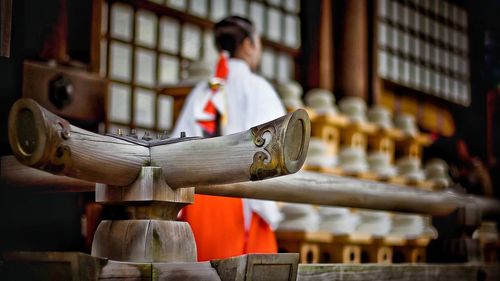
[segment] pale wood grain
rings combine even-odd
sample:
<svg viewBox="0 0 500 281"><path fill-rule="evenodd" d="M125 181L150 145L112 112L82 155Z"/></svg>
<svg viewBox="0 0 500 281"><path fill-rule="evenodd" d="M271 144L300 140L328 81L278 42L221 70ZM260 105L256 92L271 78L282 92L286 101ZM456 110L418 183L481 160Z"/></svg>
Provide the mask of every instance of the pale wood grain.
<svg viewBox="0 0 500 281"><path fill-rule="evenodd" d="M92 133L76 127L71 126L71 137L63 143L68 146L71 152L71 162L70 167L65 173L67 176L95 182L117 185L124 185L131 184L137 177L142 166L147 166L150 162L149 149L146 147L135 145L128 142L111 137Z"/></svg>
<svg viewBox="0 0 500 281"><path fill-rule="evenodd" d="M64 176L57 176L44 171L26 166L22 164L13 156L9 155L0 157L0 179L2 183L10 187L27 189L40 192L90 192L94 191L95 183Z"/></svg>
<svg viewBox="0 0 500 281"><path fill-rule="evenodd" d="M282 253L280 254L249 254L223 259L212 260L211 262L212 266L216 269L222 281L243 281L248 280L291 281L296 280L299 257L299 255L294 253Z"/></svg>
<svg viewBox="0 0 500 281"><path fill-rule="evenodd" d="M157 281L166 280L177 280L182 281L186 280L193 281L220 281L221 279L217 273L217 271L211 266L210 262L194 262L190 263L153 263L153 280L159 280Z"/></svg>
<svg viewBox="0 0 500 281"><path fill-rule="evenodd" d="M162 167L165 178L168 184L174 188L199 185L232 183L280 176L293 173L301 168L306 156L309 143L310 131L310 122L307 113L300 109L282 117L254 127L247 131L220 137L198 140L192 140L165 145L151 147L151 164Z"/></svg>
<svg viewBox="0 0 500 281"><path fill-rule="evenodd" d="M147 166L150 162L149 149L123 140L90 132L71 125L64 119L52 113L38 104L33 99L20 99L13 105L9 114L8 126L9 132L9 142L12 150L17 159L23 164L50 172L54 174L63 175L89 181L117 185L127 185L132 183L136 178L142 166Z"/></svg>
<svg viewBox="0 0 500 281"><path fill-rule="evenodd" d="M180 203L192 203L194 199L194 187L180 188L171 188L165 181L161 167L142 167L141 171L137 180L129 186L113 186L101 184L96 184L96 202L103 203L132 202L156 201Z"/></svg>
<svg viewBox="0 0 500 281"><path fill-rule="evenodd" d="M493 265L489 266L483 265L461 264L409 264L387 265L365 264L360 265L340 264L310 264L312 265L299 264L297 281L316 280L339 280L343 281L370 280L393 281L418 280L426 281L437 280L451 281L472 280L483 280L477 278L480 276L486 276L487 280L499 280L500 274L500 270L499 265Z"/></svg>
<svg viewBox="0 0 500 281"><path fill-rule="evenodd" d="M296 174L257 182L237 183L223 185L201 186L196 186L196 193L201 194L235 197L251 198L289 202L306 203L330 206L338 206L373 209L439 215L446 215L461 207L476 208L486 214L500 214L500 204L497 200L448 192L434 192L383 183L303 171Z"/></svg>
<svg viewBox="0 0 500 281"><path fill-rule="evenodd" d="M141 281L152 280L152 263L138 263L122 262L109 260L100 272L98 280L113 281Z"/></svg>
<svg viewBox="0 0 500 281"><path fill-rule="evenodd" d="M87 254L78 252L42 252L20 251L14 252L5 252L1 254L2 262L0 265L0 280L7 280L71 280L75 281L92 280L97 280L102 267L107 263L107 260L91 256Z"/></svg>
<svg viewBox="0 0 500 281"><path fill-rule="evenodd" d="M247 131L212 139L190 140L160 145L129 142L117 137L99 135L76 127L41 106L31 99L20 99L13 106L9 115L9 141L14 154L21 163L60 175L64 175L84 180L117 186L124 186L132 184L143 166L161 166L166 180L172 188L192 186L198 184L218 184L261 179L293 173L300 169L306 157L310 132L310 122L307 113L301 109L266 123L254 127Z"/></svg>
<svg viewBox="0 0 500 281"><path fill-rule="evenodd" d="M407 188L393 184L372 182L311 172L301 172L297 174L258 182L220 185L201 185L196 187L195 193L222 196L275 200L287 202L307 203L324 205L352 207L432 214L446 214L462 206L471 205L480 209L484 217L493 217L500 213L500 202L495 199L469 195L453 194L441 191L433 192ZM63 191L91 191L95 188L92 183L78 180L67 177L57 176L22 165L11 156L1 157L1 178L2 182L14 187L36 187L48 192Z"/></svg>
<svg viewBox="0 0 500 281"><path fill-rule="evenodd" d="M183 222L160 220L120 220L110 221L106 220L101 222L94 236L94 240L92 246L92 256L107 258L118 261L137 262L191 262L196 261L196 247L191 229L188 223Z"/></svg>
<svg viewBox="0 0 500 281"><path fill-rule="evenodd" d="M152 164L157 165L162 167L165 178L168 184L173 187L194 186L200 184L227 183L246 181L250 180L250 168L255 153L263 150L253 143L250 131L240 133L216 138L189 141L160 146L151 147Z"/></svg>

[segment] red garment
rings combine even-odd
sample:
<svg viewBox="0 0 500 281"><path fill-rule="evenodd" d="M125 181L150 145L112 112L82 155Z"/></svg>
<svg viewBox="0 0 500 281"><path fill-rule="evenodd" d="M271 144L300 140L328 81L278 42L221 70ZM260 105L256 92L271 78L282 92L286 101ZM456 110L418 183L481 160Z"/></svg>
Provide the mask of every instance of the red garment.
<svg viewBox="0 0 500 281"><path fill-rule="evenodd" d="M244 229L243 206L242 198L233 198L202 195L195 195L195 200L194 204L188 206L183 209L181 218L189 223L192 228L196 242L197 248L198 261L205 261L215 259L226 258L240 255L248 253L277 253L277 245L274 233L269 226L259 215L252 213L251 224L248 232Z"/></svg>
<svg viewBox="0 0 500 281"><path fill-rule="evenodd" d="M213 103L211 99L209 99L204 107L204 111L207 116L210 116L209 120L198 120L198 124L201 126L204 133L204 136L211 137L217 136L219 129L218 131L217 109ZM227 79L229 70L228 67L228 54L225 52L221 52L217 66L214 79L216 79L215 83L211 84L211 91L212 95L217 94L221 89L221 84Z"/></svg>

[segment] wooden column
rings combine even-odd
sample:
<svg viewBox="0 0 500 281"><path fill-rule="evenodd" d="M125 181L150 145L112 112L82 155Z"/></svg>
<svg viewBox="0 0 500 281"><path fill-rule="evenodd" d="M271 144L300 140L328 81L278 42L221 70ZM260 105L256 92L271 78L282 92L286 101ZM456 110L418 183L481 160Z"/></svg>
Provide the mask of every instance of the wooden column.
<svg viewBox="0 0 500 281"><path fill-rule="evenodd" d="M377 25L378 23L378 16L377 12L380 4L378 0L376 1L368 1L367 6L367 26L368 30L367 35L367 45L369 57L368 58L368 83L367 90L368 88L367 100L369 104L380 104L380 98L382 90L382 82L381 78L378 74L378 29Z"/></svg>
<svg viewBox="0 0 500 281"><path fill-rule="evenodd" d="M336 54L335 91L342 96L359 96L366 100L368 89L368 47L367 4L367 0L357 0L355 1L343 0L338 2L338 7L339 11L337 19L338 24L336 41L337 43Z"/></svg>
<svg viewBox="0 0 500 281"><path fill-rule="evenodd" d="M92 17L91 38L91 42L90 65L90 71L99 73L100 69L100 54L101 30L102 24L106 23L101 22L103 10L103 0L92 0Z"/></svg>
<svg viewBox="0 0 500 281"><path fill-rule="evenodd" d="M324 89L333 90L333 72L334 74L333 65L333 35L332 31L333 27L332 16L332 5L331 0L323 0L321 6L321 15L320 32L319 69L319 87Z"/></svg>
<svg viewBox="0 0 500 281"><path fill-rule="evenodd" d="M53 59L60 62L65 62L69 60L68 51L68 37L67 33L68 27L68 17L67 0L59 0L59 6L58 17L56 23L55 23L51 32L46 38L44 42L42 50L40 55L42 59L48 60Z"/></svg>

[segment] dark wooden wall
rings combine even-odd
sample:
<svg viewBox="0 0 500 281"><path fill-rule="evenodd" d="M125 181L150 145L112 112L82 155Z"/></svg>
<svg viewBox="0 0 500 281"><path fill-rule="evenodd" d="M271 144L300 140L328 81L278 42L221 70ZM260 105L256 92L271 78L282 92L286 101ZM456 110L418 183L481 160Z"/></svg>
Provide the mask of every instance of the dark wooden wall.
<svg viewBox="0 0 500 281"><path fill-rule="evenodd" d="M22 250L82 250L84 245L80 233L80 216L83 207L83 203L88 195L74 193L60 194L36 194L25 192L17 192L2 185L0 189L0 251L13 249ZM12 5L12 30L10 58L0 57L0 147L1 155L11 154L7 137L7 119L10 108L15 101L21 97L22 73L22 62L26 59L37 59L42 48L44 40L51 31L57 19L59 0L13 0ZM68 0L68 51L71 58L86 63L90 61L90 47L91 7L92 1L82 0L78 1Z"/></svg>

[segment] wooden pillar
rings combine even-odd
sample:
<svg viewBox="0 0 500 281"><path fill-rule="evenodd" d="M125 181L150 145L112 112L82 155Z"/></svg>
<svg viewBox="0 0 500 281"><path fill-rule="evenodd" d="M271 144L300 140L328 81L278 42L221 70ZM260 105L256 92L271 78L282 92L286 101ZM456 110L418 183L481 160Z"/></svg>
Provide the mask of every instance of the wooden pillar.
<svg viewBox="0 0 500 281"><path fill-rule="evenodd" d="M103 0L92 0L92 17L91 38L91 42L90 65L90 71L99 73L100 69L100 57L101 49L100 51L101 34L101 30L102 24L107 24L102 22L101 23L102 17L102 13L107 11L103 11Z"/></svg>
<svg viewBox="0 0 500 281"><path fill-rule="evenodd" d="M336 53L335 91L342 96L359 96L366 100L368 91L368 41L367 10L367 0L339 0L337 6L338 10L336 22L338 24L336 40L337 44Z"/></svg>
<svg viewBox="0 0 500 281"><path fill-rule="evenodd" d="M381 78L378 74L378 39L379 37L377 23L378 25L378 16L377 12L379 8L379 0L375 1L368 1L367 6L367 26L368 30L367 37L368 42L367 43L369 57L368 58L368 93L367 100L369 104L380 104L380 98L382 90L382 82Z"/></svg>
<svg viewBox="0 0 500 281"><path fill-rule="evenodd" d="M333 43L332 31L333 27L332 16L332 5L331 0L323 0L321 6L320 38L319 69L320 67L319 74L319 87L324 89L333 90L334 83L333 82Z"/></svg>
<svg viewBox="0 0 500 281"><path fill-rule="evenodd" d="M300 81L303 86L305 91L315 88L322 88L334 91L334 78L333 73L334 65L333 50L334 52L333 26L333 6L334 0L309 1L301 0L301 34L302 40L300 62L301 67L297 70L301 72L301 77Z"/></svg>
<svg viewBox="0 0 500 281"><path fill-rule="evenodd" d="M51 34L45 39L42 50L40 55L42 59L48 60L53 59L60 62L65 62L69 60L68 53L67 31L68 29L68 17L67 0L59 0L59 8L58 17L56 22L53 27Z"/></svg>

